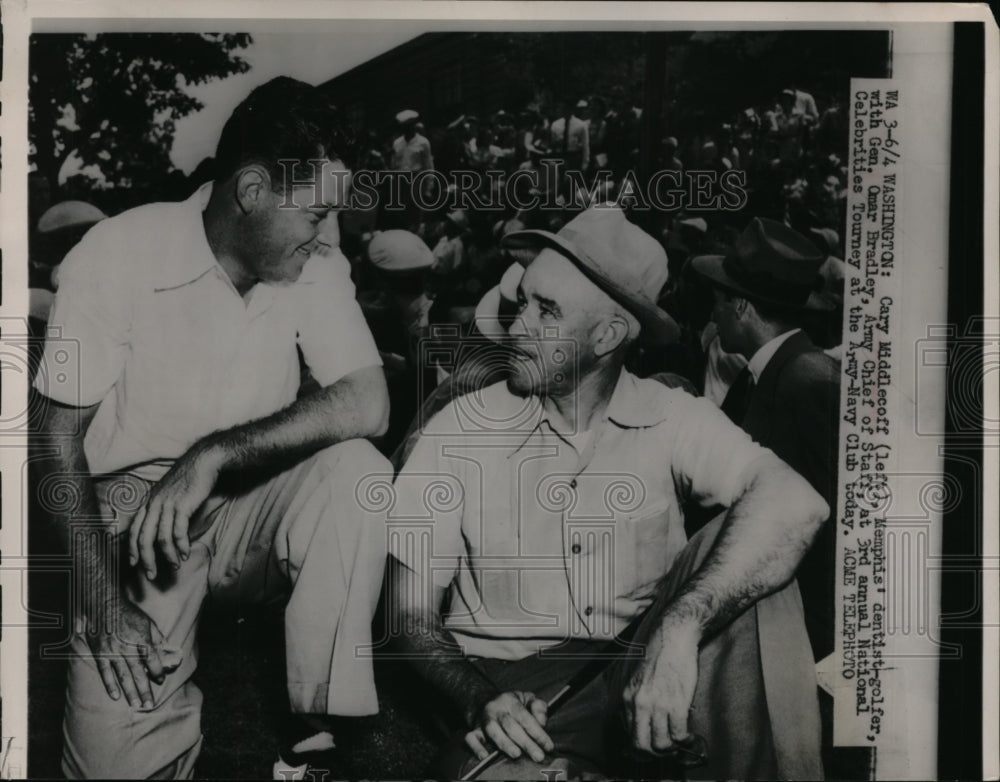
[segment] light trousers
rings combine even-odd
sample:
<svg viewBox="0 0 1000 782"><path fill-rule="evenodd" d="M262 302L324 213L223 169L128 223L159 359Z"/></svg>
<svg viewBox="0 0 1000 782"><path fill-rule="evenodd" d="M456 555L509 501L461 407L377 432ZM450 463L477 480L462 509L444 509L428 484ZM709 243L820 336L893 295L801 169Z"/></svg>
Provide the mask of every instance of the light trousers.
<svg viewBox="0 0 1000 782"><path fill-rule="evenodd" d="M179 651L180 664L161 685L151 684L155 701L151 709L130 707L123 696L116 702L108 696L84 637L75 636L67 683L62 769L69 778L191 778L202 741L200 718L202 694L192 680L198 657L196 631L201 608L207 596L229 602L265 604L287 600L284 617L289 700L294 712L358 716L378 712L373 676L370 629L380 590L385 559L384 512L366 506L366 491L392 479L391 466L367 440L350 440L325 449L284 472L246 485L231 485L210 497L191 521L189 558L175 571L162 566L155 582L127 565L126 530L140 503L135 496L150 486L136 477L131 490L122 490L122 479L97 484L102 512L115 515L119 531L118 542L126 593L155 623L164 636L163 648Z"/></svg>

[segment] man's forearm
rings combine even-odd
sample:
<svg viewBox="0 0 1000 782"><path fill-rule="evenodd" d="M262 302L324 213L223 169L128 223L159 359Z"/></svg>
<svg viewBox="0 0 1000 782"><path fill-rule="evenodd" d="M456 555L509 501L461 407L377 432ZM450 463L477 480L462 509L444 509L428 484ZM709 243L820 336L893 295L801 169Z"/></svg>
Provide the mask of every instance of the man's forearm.
<svg viewBox="0 0 1000 782"><path fill-rule="evenodd" d="M437 621L407 615L407 633L397 638L398 647L410 655L414 666L420 676L455 705L470 726L481 707L500 692L476 669L466 657L449 632Z"/></svg>
<svg viewBox="0 0 1000 782"><path fill-rule="evenodd" d="M75 498L75 504L64 510L51 510L48 516L66 553L72 555L76 587L83 590L88 612L98 604L103 604L117 597L117 563L114 556L115 548L111 543L116 533L114 519L102 517L83 444L84 433L96 408L84 409L66 407L50 401L40 435L46 446L53 446L55 453L51 458L36 460L40 468L36 487ZM85 522L91 531L96 527L101 534L80 536L79 544L74 545L74 522ZM46 497L38 497L42 506L51 508L61 503L48 502Z"/></svg>
<svg viewBox="0 0 1000 782"><path fill-rule="evenodd" d="M394 620L389 624L399 628L392 639L396 648L407 656L419 675L454 704L470 724L482 706L499 693L473 666L442 622L440 611L445 590L430 583L426 577L417 573L390 555L387 565L387 603Z"/></svg>
<svg viewBox="0 0 1000 782"><path fill-rule="evenodd" d="M664 620L697 625L702 637L713 634L757 601L788 583L828 514L827 505L805 480L777 458L762 463L742 496L731 508L709 553L702 564L665 609Z"/></svg>
<svg viewBox="0 0 1000 782"><path fill-rule="evenodd" d="M192 450L217 458L220 471L258 468L284 464L308 456L321 449L345 440L378 436L385 432L388 410L388 399L381 367L373 367L351 374L334 384L306 396L272 415L208 435L193 446Z"/></svg>

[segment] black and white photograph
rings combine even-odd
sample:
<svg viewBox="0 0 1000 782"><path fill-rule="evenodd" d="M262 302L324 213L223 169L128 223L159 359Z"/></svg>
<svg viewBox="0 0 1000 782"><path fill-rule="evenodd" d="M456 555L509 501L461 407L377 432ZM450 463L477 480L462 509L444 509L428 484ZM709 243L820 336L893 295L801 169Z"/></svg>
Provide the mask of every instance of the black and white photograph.
<svg viewBox="0 0 1000 782"><path fill-rule="evenodd" d="M40 779L622 779L997 779L1000 388L998 29L987 5L602 3L192 3L122 6L31 0L3 8L2 251L0 777Z"/></svg>

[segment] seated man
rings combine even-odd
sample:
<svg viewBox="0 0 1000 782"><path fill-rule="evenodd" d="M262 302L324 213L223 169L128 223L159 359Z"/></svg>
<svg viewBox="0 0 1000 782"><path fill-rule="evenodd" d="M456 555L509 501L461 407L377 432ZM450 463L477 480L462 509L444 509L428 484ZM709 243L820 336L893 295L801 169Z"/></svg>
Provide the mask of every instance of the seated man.
<svg viewBox="0 0 1000 782"><path fill-rule="evenodd" d="M391 469L366 438L385 432L388 396L378 354L355 299L347 262L337 248L336 215L346 196L350 149L325 98L315 87L280 77L254 90L227 121L216 150L216 177L184 202L150 204L108 219L93 228L65 260L50 323L61 331L47 343L35 387L50 400L40 434L57 454L44 463L50 478L70 482L77 504L57 511L55 521L71 542L75 583L73 655L69 664L62 765L67 777L190 778L201 746L201 694L192 680L197 661L195 629L205 595L247 603L285 599L288 692L292 711L306 715L364 715L378 711L371 662L355 650L368 642L385 559L380 527L356 497L363 476ZM329 748L332 737L314 720L288 749ZM298 399L299 350L320 388ZM68 360L71 344L79 345L79 362ZM281 756L295 766L301 758L289 751Z"/></svg>
<svg viewBox="0 0 1000 782"><path fill-rule="evenodd" d="M624 354L637 337L661 343L676 338L677 326L655 303L667 276L667 259L659 243L628 222L619 209L598 206L582 213L558 233L528 230L505 238L506 245L533 245L517 288L518 316L509 328L510 378L450 403L428 423L395 482L396 495L386 521L391 562L389 594L397 642L419 673L457 707L467 724L434 769L444 779L475 773L479 778L654 777L685 773L707 778L816 778L821 775L815 676L793 572L828 511L825 502L800 476L738 429L711 403L623 370ZM548 713L548 700L641 616L632 646L619 645L619 661ZM680 507L688 499L729 509L687 542ZM480 306L480 330L497 335L499 294L494 288ZM475 765L497 749L501 761L479 773Z"/></svg>

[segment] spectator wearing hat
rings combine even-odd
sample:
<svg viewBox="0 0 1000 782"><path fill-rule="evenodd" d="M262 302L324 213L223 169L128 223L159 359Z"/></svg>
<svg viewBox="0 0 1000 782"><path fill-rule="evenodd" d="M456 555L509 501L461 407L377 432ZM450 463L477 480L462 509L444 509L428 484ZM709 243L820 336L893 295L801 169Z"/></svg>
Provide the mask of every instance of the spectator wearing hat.
<svg viewBox="0 0 1000 782"><path fill-rule="evenodd" d="M416 130L421 116L414 110L403 110L396 115L396 120L403 133L393 140L391 159L393 170L406 173L412 176L422 171L435 169L429 140ZM420 219L419 193L415 193L410 183L405 183L401 189L402 210L396 211L388 209L388 205L382 210L383 222L396 227L412 229ZM428 180L424 186L430 187L432 183Z"/></svg>
<svg viewBox="0 0 1000 782"><path fill-rule="evenodd" d="M427 335L430 311L434 301L428 290L428 273L436 260L424 241L412 232L398 229L376 232L367 247L370 287L362 301L362 306L381 354L389 390L390 412L388 430L380 442L384 453L391 453L402 438L420 403L422 394L434 388L433 373L423 379L419 374L424 363L421 359L422 342Z"/></svg>
<svg viewBox="0 0 1000 782"><path fill-rule="evenodd" d="M756 217L726 255L697 256L692 262L693 268L707 279L716 291L713 313L723 351L741 354L749 363L732 384L721 409L757 441L769 448L797 471L835 508L839 441L840 375L838 363L816 346L802 328L805 313L830 310L835 305L824 295L820 270L826 257L813 243L780 222ZM833 524L828 521L806 559L800 577L807 627L817 660L833 651L834 611Z"/></svg>
<svg viewBox="0 0 1000 782"><path fill-rule="evenodd" d="M620 208L587 209L556 234L540 231L511 232L503 242L524 266L512 272L516 311L509 329L503 329L501 289L491 290L479 305L480 331L510 346L508 379L451 402L427 423L395 481L394 515L408 519L429 518L427 548L393 537L389 602L399 643L419 673L459 710L467 723L436 768L443 778L458 778L496 746L503 759L478 779L543 779L557 769L571 778L620 773L633 778L675 776L692 756L705 778L813 778L819 775L816 680L792 574L829 508L807 482L737 428L710 403L624 370L625 355L636 340L662 344L677 339L678 325L654 302L667 277L667 260L660 244L628 221ZM634 639L645 654L619 661L549 715L545 703L598 650L650 606ZM687 498L729 509L687 541L680 505ZM448 486L447 507L437 507L432 486ZM626 483L631 501L612 490ZM591 526L603 518L607 536ZM627 750L649 761L624 759ZM609 574L596 582L588 573Z"/></svg>
<svg viewBox="0 0 1000 782"><path fill-rule="evenodd" d="M434 170L434 165L430 142L418 130L420 115L414 110L403 110L396 115L396 120L403 133L393 141L392 165L395 170L404 171L415 173L426 170Z"/></svg>
<svg viewBox="0 0 1000 782"><path fill-rule="evenodd" d="M71 200L55 204L45 211L39 219L30 252L28 299L29 303L28 320L29 333L33 338L29 344L28 367L29 382L33 381L38 368L46 325L59 283L59 267L65 257L82 238L91 227L107 217L98 207L83 201Z"/></svg>
<svg viewBox="0 0 1000 782"><path fill-rule="evenodd" d="M836 276L843 270L812 242L782 223L757 217L749 225L726 255L695 257L693 265L715 288L713 319L718 326L721 348L747 358L748 368L733 382L722 408L758 442L774 451L813 486L835 510L839 456L840 364L813 342L802 327L837 308ZM828 518L799 568L798 577L810 640L817 661L833 652L835 605L835 523ZM820 691L824 763L829 776L857 777L865 773L865 749L832 747L832 697Z"/></svg>
<svg viewBox="0 0 1000 782"><path fill-rule="evenodd" d="M58 267L69 252L95 224L105 219L107 215L97 207L85 201L69 200L55 204L45 211L39 219L37 226L36 240L31 259L30 287L55 291L58 286Z"/></svg>

